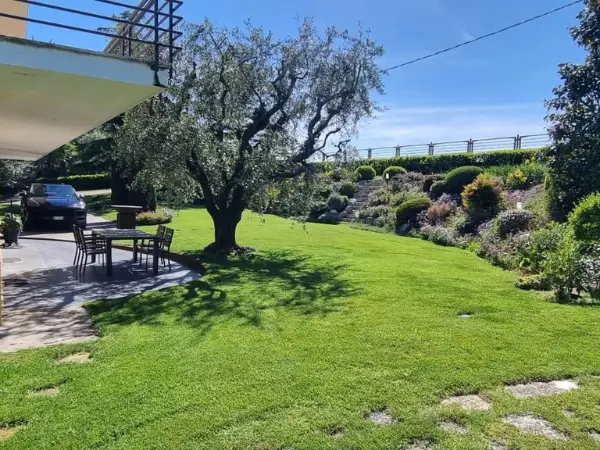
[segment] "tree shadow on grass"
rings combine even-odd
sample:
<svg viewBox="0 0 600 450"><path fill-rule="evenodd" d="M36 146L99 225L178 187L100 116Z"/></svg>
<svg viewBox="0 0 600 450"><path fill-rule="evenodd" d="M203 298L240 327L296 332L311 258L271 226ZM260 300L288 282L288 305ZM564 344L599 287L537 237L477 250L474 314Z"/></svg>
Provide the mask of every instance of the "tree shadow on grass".
<svg viewBox="0 0 600 450"><path fill-rule="evenodd" d="M201 260L207 268L207 273L202 279L171 289L147 293L116 300L97 301L86 306L97 326L102 330L104 326L129 324L160 325L167 323L182 323L198 329L204 334L217 324L232 320L242 324L261 327L265 311L285 310L306 316L325 315L343 310L345 299L358 293L355 283L349 278L347 268L341 264L330 264L314 260L308 256L300 256L286 252L270 252L246 258L228 258L203 254L187 254Z"/></svg>

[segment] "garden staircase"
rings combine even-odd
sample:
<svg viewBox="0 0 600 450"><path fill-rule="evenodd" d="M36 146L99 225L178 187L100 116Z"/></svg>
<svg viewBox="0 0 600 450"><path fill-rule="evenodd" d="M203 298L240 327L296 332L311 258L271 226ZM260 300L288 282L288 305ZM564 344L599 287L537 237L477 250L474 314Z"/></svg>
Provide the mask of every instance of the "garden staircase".
<svg viewBox="0 0 600 450"><path fill-rule="evenodd" d="M374 179L376 180L359 181L359 188L355 195L353 200L347 208L346 207L347 216L340 221L344 222L353 222L358 220L359 210L366 205L369 195L373 192L380 189L383 185L383 179Z"/></svg>

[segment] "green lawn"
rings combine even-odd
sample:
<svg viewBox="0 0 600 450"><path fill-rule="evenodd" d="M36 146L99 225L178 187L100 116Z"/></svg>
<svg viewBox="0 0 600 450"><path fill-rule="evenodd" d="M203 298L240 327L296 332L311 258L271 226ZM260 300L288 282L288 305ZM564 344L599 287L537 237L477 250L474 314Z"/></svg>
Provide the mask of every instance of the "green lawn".
<svg viewBox="0 0 600 450"><path fill-rule="evenodd" d="M157 293L151 293L117 302L92 304L89 308L103 336L97 342L35 350L0 356L0 422L28 425L3 445L11 449L301 449L397 449L416 439L427 439L444 449L487 449L493 439L502 439L513 449L599 448L585 431L600 428L600 379L592 376L600 371L600 308L557 305L513 287L513 276L462 250L441 247L419 240L367 232L343 226L301 225L277 218L247 214L239 229L239 242L260 250L252 260L205 260L209 272L202 281ZM175 251L195 253L211 240L212 224L204 210L183 210L175 221ZM503 383L576 376L582 388L564 395L518 400L505 393ZM529 412L551 421L570 440L558 441L520 433L500 420L508 413ZM440 401L451 394L477 392L490 400L494 407L488 412L469 412L439 407ZM394 412L399 421L391 426L378 426L364 419L371 410L384 407ZM77 365L58 364L55 359L78 350L92 352L92 363ZM459 436L440 431L437 422L451 417L468 427L468 434ZM58 385L61 393L54 397L28 397L29 390ZM327 430L344 429L342 436L331 437ZM462 311L475 314L470 320L456 317ZM575 416L567 419L564 409L573 409Z"/></svg>

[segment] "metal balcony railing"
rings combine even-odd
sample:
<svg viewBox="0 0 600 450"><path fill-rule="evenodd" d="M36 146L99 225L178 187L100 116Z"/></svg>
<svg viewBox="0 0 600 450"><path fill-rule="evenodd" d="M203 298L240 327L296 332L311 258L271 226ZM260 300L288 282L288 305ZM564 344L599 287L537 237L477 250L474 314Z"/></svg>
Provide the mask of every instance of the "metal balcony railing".
<svg viewBox="0 0 600 450"><path fill-rule="evenodd" d="M177 28L184 18L174 13L183 5L183 0L141 0L138 5L129 4L124 1L104 0L93 0L96 2L115 6L115 13L109 16L88 11L61 6L35 0L11 0L14 2L25 3L33 6L57 11L65 14L64 16L73 17L73 23L62 23L39 19L31 16L24 17L7 13L0 10L0 17L17 20L84 33L108 37L109 41L103 52L151 63L155 71L170 67L176 55L182 48L175 44L182 34ZM95 28L85 28L77 25L76 16L83 16L99 20L103 24Z"/></svg>

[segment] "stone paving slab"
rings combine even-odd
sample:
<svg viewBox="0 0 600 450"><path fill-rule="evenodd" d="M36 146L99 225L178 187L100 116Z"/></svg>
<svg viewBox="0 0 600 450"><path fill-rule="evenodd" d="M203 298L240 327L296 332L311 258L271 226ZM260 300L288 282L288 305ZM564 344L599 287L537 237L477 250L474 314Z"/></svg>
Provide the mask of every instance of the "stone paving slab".
<svg viewBox="0 0 600 450"><path fill-rule="evenodd" d="M2 250L4 293L4 322L0 329L0 352L10 352L25 348L94 339L96 336L86 311L80 306L84 303L95 300L120 298L148 291L172 287L199 279L201 274L173 262L171 272L160 264L158 276L153 276L151 268L147 272L132 261L132 253L124 250L113 249L113 277L108 278L100 262L88 266L85 277L72 266L75 247L74 242L38 239L22 239L20 247Z"/></svg>

